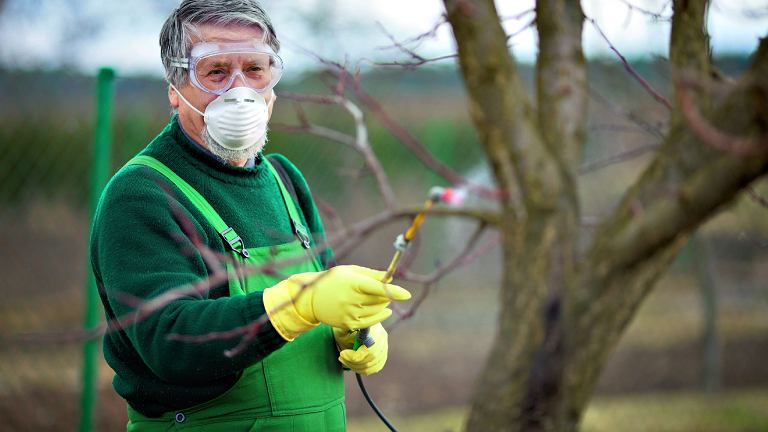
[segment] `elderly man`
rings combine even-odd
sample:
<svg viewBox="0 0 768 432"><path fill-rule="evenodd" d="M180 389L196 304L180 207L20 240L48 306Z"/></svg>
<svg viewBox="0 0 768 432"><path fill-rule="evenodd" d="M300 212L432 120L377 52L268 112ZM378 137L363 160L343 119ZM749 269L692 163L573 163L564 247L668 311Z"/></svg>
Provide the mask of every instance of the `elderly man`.
<svg viewBox="0 0 768 432"><path fill-rule="evenodd" d="M107 318L116 324L104 339L104 356L115 372L114 388L128 403L128 430L325 431L345 430L342 366L366 375L381 370L388 355L386 333L379 323L390 315L389 301L409 299L409 292L381 281L385 273L357 266L338 266L326 271L330 253L324 246L322 225L305 180L297 168L281 155L263 156L267 125L276 97L273 89L283 72L278 40L269 18L254 0L184 0L165 22L160 35L161 54L169 85L168 98L176 112L169 125L113 178L103 194L92 229L91 260ZM370 327L376 344L353 351L354 330ZM159 306L137 313L138 300L158 299ZM175 296L158 297L180 287L192 287ZM239 350L230 350L244 337L248 338ZM209 335L201 340L189 339L194 336Z"/></svg>

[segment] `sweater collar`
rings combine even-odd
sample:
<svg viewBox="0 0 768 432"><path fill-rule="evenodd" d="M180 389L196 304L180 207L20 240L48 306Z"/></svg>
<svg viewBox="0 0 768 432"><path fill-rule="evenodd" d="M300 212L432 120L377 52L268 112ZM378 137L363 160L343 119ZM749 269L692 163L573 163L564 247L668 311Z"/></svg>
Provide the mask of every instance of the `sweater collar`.
<svg viewBox="0 0 768 432"><path fill-rule="evenodd" d="M208 149L199 145L198 143L193 140L181 124L179 122L179 128L183 134L186 138L188 143L195 145L198 147L211 158L212 158L223 164L227 164L227 162L223 159L213 153ZM246 168L253 168L255 165L256 157L254 156L247 160L243 167Z"/></svg>

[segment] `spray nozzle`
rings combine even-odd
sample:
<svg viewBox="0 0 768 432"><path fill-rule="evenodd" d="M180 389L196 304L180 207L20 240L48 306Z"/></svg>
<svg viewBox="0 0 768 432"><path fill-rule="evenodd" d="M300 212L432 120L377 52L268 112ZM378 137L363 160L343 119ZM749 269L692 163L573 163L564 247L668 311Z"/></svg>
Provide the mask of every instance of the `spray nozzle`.
<svg viewBox="0 0 768 432"><path fill-rule="evenodd" d="M466 191L462 189L458 189L435 186L429 190L429 199L434 203L443 202L452 205L457 205L464 201L466 195Z"/></svg>
<svg viewBox="0 0 768 432"><path fill-rule="evenodd" d="M429 194L429 199L435 203L445 201L446 195L450 195L452 193L452 189L438 186L435 186L430 189Z"/></svg>

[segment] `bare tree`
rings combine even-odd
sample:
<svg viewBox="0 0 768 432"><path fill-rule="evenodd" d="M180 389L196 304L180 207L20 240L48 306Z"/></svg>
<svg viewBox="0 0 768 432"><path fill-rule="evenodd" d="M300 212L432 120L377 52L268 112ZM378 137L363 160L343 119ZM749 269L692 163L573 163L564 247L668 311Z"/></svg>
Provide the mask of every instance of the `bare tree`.
<svg viewBox="0 0 768 432"><path fill-rule="evenodd" d="M403 268L398 278L424 284L426 291L446 273L472 260L498 242L502 247L503 271L497 334L475 392L467 426L470 431L517 430L576 431L605 362L639 306L696 228L768 171L768 39L762 40L747 72L736 82L725 82L710 65L708 37L705 26L708 0L674 0L671 21L670 57L676 96L668 99L640 77L612 45L632 77L671 114L667 132L646 124L639 124L663 142L614 158L620 160L655 150L655 156L615 208L588 232L582 229L581 205L577 192L587 128L587 108L590 92L581 42L584 23L598 24L585 16L578 1L538 0L535 9L540 51L536 69L536 105L529 100L520 76L493 0L445 0L447 22L452 26L458 49L458 59L468 93L470 113L497 185L497 191L473 184L436 159L363 88L359 74L343 65L318 57L335 75L331 95L282 94L296 103L299 125L273 125L278 129L310 133L356 150L374 176L386 207L381 213L348 227L331 213L328 217L337 232L327 240L342 260L360 241L390 221L415 216L421 208L398 208L390 182L368 141L364 107L427 167L449 181L500 203L496 212L457 208L432 210L433 215L478 220L478 228L462 251L430 275L416 275ZM354 136L311 123L300 105L305 103L335 104L343 108L355 121ZM222 334L170 336L192 342L220 338L241 338L240 344L226 355L237 355L263 322L264 317L251 325ZM211 279L148 302L137 301L138 320L187 291L204 289L227 275L212 275ZM411 61L383 63L379 66L410 69L454 55L426 59L393 39ZM498 237L481 246L478 240L490 226L498 231ZM400 317L412 316L422 299ZM275 271L268 267L248 271Z"/></svg>
<svg viewBox="0 0 768 432"><path fill-rule="evenodd" d="M499 187L504 191L498 227L502 241L504 273L497 336L477 387L468 421L469 431L516 430L576 431L605 361L642 301L694 230L768 169L768 39L762 39L747 72L717 99L710 90L715 80L709 57L709 38L705 28L708 0L674 0L670 52L676 96L670 104L671 124L653 160L608 217L600 222L590 239L582 239L577 183L585 136L588 87L581 38L585 17L578 1L538 0L536 6L539 53L536 71L536 107L531 103L523 87L493 0L443 0L457 42L460 66L470 99L470 112Z"/></svg>
<svg viewBox="0 0 768 432"><path fill-rule="evenodd" d="M536 69L536 104L529 100L508 44L512 36L505 33L493 0L445 0L445 22L452 26L458 49L457 55L469 98L469 109L499 190L474 185L430 155L414 136L396 123L360 83L360 76L343 65L320 59L337 75L333 95L280 94L296 103L299 125L274 125L278 129L308 132L357 150L375 178L386 208L379 214L348 227L331 214L327 220L337 227L328 241L340 259L349 254L362 239L391 221L415 216L422 208L399 208L389 181L370 144L362 113L365 108L427 167L452 183L465 185L472 191L498 201L498 210L484 211L458 208L433 210L430 215L474 219L479 225L463 250L429 275L416 275L404 268L398 277L430 287L447 272L465 264L497 243L501 246L504 272L500 296L501 308L494 343L475 392L467 426L469 431L518 430L576 431L605 362L644 298L695 230L768 170L768 39L762 40L747 72L735 82L725 82L710 65L709 40L705 26L708 0L673 0L670 56L676 96L668 99L649 85L621 58L630 74L670 113L670 125L666 132L644 124L662 143L633 151L629 156L654 151L655 156L612 212L593 224L595 230L582 230L582 208L577 192L580 173L611 162L582 166L590 92L581 40L584 23L597 24L584 15L578 0L537 0L534 22L539 35L539 56ZM214 271L210 278L150 300L125 297L124 302L135 304L138 312L109 323L111 330L132 324L185 294L202 292L228 278L227 273ZM304 103L338 104L355 122L354 136L311 123L300 106ZM247 326L222 334L168 336L196 343L214 338L240 338L240 343L226 354L237 355L267 319L263 317ZM456 55L424 58L392 38L395 45L409 56L409 62L390 62L380 66L411 68ZM213 270L228 258L216 255L198 241L193 241ZM498 236L481 245L480 237L489 228L496 228ZM277 272L272 264L246 271ZM400 316L411 317L423 298ZM765 199L749 189L754 200L765 206ZM184 232L192 239L196 235L191 229ZM105 323L98 332L109 330Z"/></svg>

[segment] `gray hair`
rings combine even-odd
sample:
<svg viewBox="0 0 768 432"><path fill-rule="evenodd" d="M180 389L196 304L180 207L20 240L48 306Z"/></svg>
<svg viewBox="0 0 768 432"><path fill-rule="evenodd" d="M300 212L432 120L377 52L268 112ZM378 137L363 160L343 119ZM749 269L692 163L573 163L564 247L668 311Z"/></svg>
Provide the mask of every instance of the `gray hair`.
<svg viewBox="0 0 768 432"><path fill-rule="evenodd" d="M279 51L280 45L270 19L266 13L255 0L183 0L179 6L171 13L165 22L160 33L159 41L161 50L161 57L167 81L177 87L184 85L189 78L187 69L177 67L172 65L172 59L188 57L192 46L192 36L199 33L196 25L209 24L219 26L236 25L255 26L261 29L264 34L264 40L275 52Z"/></svg>

